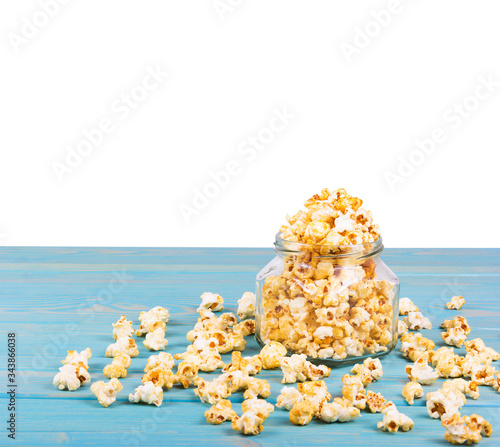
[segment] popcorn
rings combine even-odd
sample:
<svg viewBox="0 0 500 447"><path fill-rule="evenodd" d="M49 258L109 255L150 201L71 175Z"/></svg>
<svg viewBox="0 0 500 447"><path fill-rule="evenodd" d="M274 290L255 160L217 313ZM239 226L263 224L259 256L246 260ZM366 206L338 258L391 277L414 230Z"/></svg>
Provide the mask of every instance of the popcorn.
<svg viewBox="0 0 500 447"><path fill-rule="evenodd" d="M436 381L439 375L433 369L428 363L428 353L424 353L421 357L417 359L413 365L406 365L405 372L407 373L409 381L414 381L426 385L431 384Z"/></svg>
<svg viewBox="0 0 500 447"><path fill-rule="evenodd" d="M461 378L457 378L459 379L447 380L442 384L442 389L449 389L447 388L453 389L467 395L475 400L479 397L478 383L473 381L467 381Z"/></svg>
<svg viewBox="0 0 500 447"><path fill-rule="evenodd" d="M305 400L309 401L311 404L315 415L318 419L321 418L321 410L322 406L330 400L332 396L328 391L326 384L322 379L318 381L312 381L298 384L298 391L301 393Z"/></svg>
<svg viewBox="0 0 500 447"><path fill-rule="evenodd" d="M446 303L446 307L451 310L452 309L457 310L461 309L464 304L465 304L465 300L463 296L453 296L450 301L451 302Z"/></svg>
<svg viewBox="0 0 500 447"><path fill-rule="evenodd" d="M90 382L91 378L84 363L83 362L79 362L75 364L71 363L65 364L59 369L59 373L56 374L53 380L53 385L60 390L68 389L70 391L74 391L84 384Z"/></svg>
<svg viewBox="0 0 500 447"><path fill-rule="evenodd" d="M147 364L143 372L147 372L152 369L157 367L161 367L165 369L172 370L175 365L175 361L170 353L161 352L157 355L151 355L148 359Z"/></svg>
<svg viewBox="0 0 500 447"><path fill-rule="evenodd" d="M238 300L238 308L237 313L240 319L252 318L255 317L256 303L256 298L254 293L250 292L245 292L242 297L242 298Z"/></svg>
<svg viewBox="0 0 500 447"><path fill-rule="evenodd" d="M482 438L481 433L490 437L492 432L490 424L486 422L483 418L477 415L465 416L461 417L458 412L452 415L442 418L441 423L446 429L445 436L445 440L455 445L467 443L468 445L479 442Z"/></svg>
<svg viewBox="0 0 500 447"><path fill-rule="evenodd" d="M457 377L461 376L463 372L461 364L462 360L456 353L455 355L453 348L442 347L435 351L432 356L432 364L435 368L440 377Z"/></svg>
<svg viewBox="0 0 500 447"><path fill-rule="evenodd" d="M471 380L475 382L479 385L494 386L495 378L498 373L495 368L490 365L486 364L478 364L473 366L470 374Z"/></svg>
<svg viewBox="0 0 500 447"><path fill-rule="evenodd" d="M222 423L226 421L232 421L237 415L236 411L232 410L232 405L231 401L225 399L220 401L213 405L210 409L205 411L205 415L207 422L213 424L217 425Z"/></svg>
<svg viewBox="0 0 500 447"><path fill-rule="evenodd" d="M124 336L120 336L116 341L116 343L109 345L106 350L105 357L114 357L118 351L119 352L129 355L131 357L136 357L139 353L137 346L135 342L132 338Z"/></svg>
<svg viewBox="0 0 500 447"><path fill-rule="evenodd" d="M194 394L198 396L201 402L208 403L213 405L224 399L225 399L231 395L231 391L228 387L227 383L217 378L211 381L206 381L200 377L194 382L197 387L194 391Z"/></svg>
<svg viewBox="0 0 500 447"><path fill-rule="evenodd" d="M355 374L364 373L370 375L373 381L377 381L381 378L383 374L383 370L382 365L379 359L373 359L369 357L363 361L363 364L357 364L351 369L351 373Z"/></svg>
<svg viewBox="0 0 500 447"><path fill-rule="evenodd" d="M380 394L382 393L375 393L372 391L367 391L366 396L366 403L368 408L372 413L381 412L385 407L387 403L386 399Z"/></svg>
<svg viewBox="0 0 500 447"><path fill-rule="evenodd" d="M404 316L408 315L411 312L418 312L419 308L415 305L411 299L406 297L402 297L399 301L399 315Z"/></svg>
<svg viewBox="0 0 500 447"><path fill-rule="evenodd" d="M409 312L407 316L403 320L407 325L410 330L432 329L432 325L429 319L424 316L421 312Z"/></svg>
<svg viewBox="0 0 500 447"><path fill-rule="evenodd" d="M132 327L133 322L126 319L125 315L122 315L117 322L112 324L113 328L113 337L116 341L120 336L130 337L133 335L134 331Z"/></svg>
<svg viewBox="0 0 500 447"><path fill-rule="evenodd" d="M329 377L331 369L323 365L316 366L306 360L306 354L294 354L290 357L283 357L280 362L280 365L284 376L281 383L289 383L302 382L308 380L317 380L324 377Z"/></svg>
<svg viewBox="0 0 500 447"><path fill-rule="evenodd" d="M361 416L359 409L350 405L350 402L344 399L339 398L335 398L333 403L324 403L321 409L320 415L322 420L327 423L336 422L349 422Z"/></svg>
<svg viewBox="0 0 500 447"><path fill-rule="evenodd" d="M69 350L66 358L60 362L64 365L69 364L77 364L81 363L88 370L88 360L92 357L91 348L87 348L80 352L73 350Z"/></svg>
<svg viewBox="0 0 500 447"><path fill-rule="evenodd" d="M295 403L300 402L304 400L304 396L295 388L290 386L286 386L281 389L280 395L277 398L276 407L288 410L291 410Z"/></svg>
<svg viewBox="0 0 500 447"><path fill-rule="evenodd" d="M273 341L263 347L260 353L263 363L262 367L267 370L270 369L274 369L279 367L282 358L286 355L287 351L285 347L279 342Z"/></svg>
<svg viewBox="0 0 500 447"><path fill-rule="evenodd" d="M161 386L155 386L153 382L147 382L142 385L136 388L134 393L129 394L129 402L136 403L143 402L147 404L153 404L157 406L161 406L163 399L163 391Z"/></svg>
<svg viewBox="0 0 500 447"><path fill-rule="evenodd" d="M146 337L143 343L146 348L153 351L163 350L168 343L167 339L165 337L165 332L163 328L158 328L153 331L146 334Z"/></svg>
<svg viewBox="0 0 500 447"><path fill-rule="evenodd" d="M442 338L446 344L457 347L461 347L464 343L466 339L466 335L462 329L458 327L459 328L451 328L446 331L441 333Z"/></svg>
<svg viewBox="0 0 500 447"><path fill-rule="evenodd" d="M350 401L352 406L362 410L366 408L367 397L363 382L359 375L354 376L346 374L342 378L343 385L342 390L342 394L344 399Z"/></svg>
<svg viewBox="0 0 500 447"><path fill-rule="evenodd" d="M114 355L112 362L104 367L103 372L104 376L111 379L124 378L127 376L127 370L131 364L131 359L129 355L117 351Z"/></svg>
<svg viewBox="0 0 500 447"><path fill-rule="evenodd" d="M168 323L170 316L168 310L162 307L158 306L153 308L146 312L141 312L139 318L141 322L140 328L136 332L136 336L142 336L159 328L166 330L166 323Z"/></svg>
<svg viewBox="0 0 500 447"><path fill-rule="evenodd" d="M413 405L414 402L414 398L419 398L423 396L423 389L421 385L417 382L408 382L404 387L402 391L402 395L406 400L409 405Z"/></svg>
<svg viewBox="0 0 500 447"><path fill-rule="evenodd" d="M201 296L202 302L196 311L199 313L203 312L206 308L214 312L220 311L224 309L223 302L224 304L224 299L220 295L209 292L204 292Z"/></svg>
<svg viewBox="0 0 500 447"><path fill-rule="evenodd" d="M256 414L256 415L264 420L266 420L269 416L274 410L274 406L263 399L253 398L242 401L242 410L244 413L248 412L252 412Z"/></svg>
<svg viewBox="0 0 500 447"><path fill-rule="evenodd" d="M263 419L251 411L247 411L239 417L235 416L232 421L232 426L233 430L241 432L246 435L256 435L262 432L264 428L262 424L263 423Z"/></svg>
<svg viewBox="0 0 500 447"><path fill-rule="evenodd" d="M260 397L266 398L270 396L271 390L269 382L263 379L259 379L250 377L246 381L246 385L247 389L244 393L244 399L249 399L253 398Z"/></svg>
<svg viewBox="0 0 500 447"><path fill-rule="evenodd" d="M233 326L233 332L239 333L244 336L246 336L251 335L255 333L255 320L251 319L247 319Z"/></svg>
<svg viewBox="0 0 500 447"><path fill-rule="evenodd" d="M295 403L290 411L289 416L290 421L295 425L307 425L311 421L314 414L314 410L313 406L309 400L305 399L305 400Z"/></svg>
<svg viewBox="0 0 500 447"><path fill-rule="evenodd" d="M193 345L187 346L186 352L174 355L174 358L177 360L182 359L189 362L194 364L198 367L200 371L210 372L223 367L225 365L217 349L208 347L201 349L196 349Z"/></svg>
<svg viewBox="0 0 500 447"><path fill-rule="evenodd" d="M459 316L456 317L452 319L446 320L441 324L441 327L447 329L454 328L458 328L462 329L466 336L470 333L471 329L465 317Z"/></svg>
<svg viewBox="0 0 500 447"><path fill-rule="evenodd" d="M99 381L92 384L90 389L94 394L97 398L99 403L104 407L107 407L113 403L116 399L116 395L124 388L117 378L112 378L109 382Z"/></svg>
<svg viewBox="0 0 500 447"><path fill-rule="evenodd" d="M251 357L242 357L240 351L232 351L231 363L225 365L222 372L226 372L240 370L245 372L250 375L254 375L259 373L262 368L262 358L258 355Z"/></svg>
<svg viewBox="0 0 500 447"><path fill-rule="evenodd" d="M431 418L442 418L443 416L448 417L457 412L467 402L464 394L453 387L444 387L437 391L428 393L426 397L427 401L426 405L428 413Z"/></svg>
<svg viewBox="0 0 500 447"><path fill-rule="evenodd" d="M430 353L435 346L435 344L432 340L425 338L421 333L414 334L410 332L405 334L401 338L401 347L400 349L404 356L410 360L415 361L425 352Z"/></svg>
<svg viewBox="0 0 500 447"><path fill-rule="evenodd" d="M407 333L408 333L408 327L406 323L402 320L398 320L398 335L401 336Z"/></svg>
<svg viewBox="0 0 500 447"><path fill-rule="evenodd" d="M394 404L388 406L384 409L382 411L384 415L382 421L377 423L377 427L383 431L396 432L400 429L405 432L410 430L413 428L414 424L413 420L404 414L399 412Z"/></svg>
<svg viewBox="0 0 500 447"><path fill-rule="evenodd" d="M168 389L172 388L173 384L176 383L176 377L172 371L161 367L157 367L150 370L142 376L142 381L144 385L151 382L154 386L163 388Z"/></svg>
<svg viewBox="0 0 500 447"><path fill-rule="evenodd" d="M196 364L188 361L183 361L178 365L178 369L176 375L176 383L180 383L184 388L188 388L190 384L194 383L198 377L198 368Z"/></svg>
<svg viewBox="0 0 500 447"><path fill-rule="evenodd" d="M489 359L490 363L492 360L495 361L499 359L499 353L493 349L485 346L484 342L479 338L478 338L465 342L465 349L467 353L475 355L479 354L483 354Z"/></svg>

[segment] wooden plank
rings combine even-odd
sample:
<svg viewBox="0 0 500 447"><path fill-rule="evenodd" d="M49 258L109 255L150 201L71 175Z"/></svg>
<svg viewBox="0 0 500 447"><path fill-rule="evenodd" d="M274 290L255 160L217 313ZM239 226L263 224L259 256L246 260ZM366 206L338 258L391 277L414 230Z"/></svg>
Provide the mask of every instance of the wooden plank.
<svg viewBox="0 0 500 447"><path fill-rule="evenodd" d="M102 369L109 361L103 355L107 345L112 342L111 325L123 313L136 322L139 312L157 305L168 307L172 315L167 331L168 345L166 351L172 353L182 352L188 343L184 336L198 318L195 310L202 292L208 290L219 292L226 298L227 310L235 312L237 300L245 290L253 290L255 275L274 255L270 249L198 249L1 247L0 252L0 394L2 405L2 419L6 414L6 334L14 330L18 336L18 367L22 372L18 392L18 445L249 445L271 445L275 446L372 444L377 445L446 445L440 423L427 416L424 399L417 400L413 407L407 405L400 394L406 379L404 368L407 362L397 351L382 359L385 377L368 388L382 393L416 422L411 433L384 434L375 428L382 415L364 413L360 421L344 424L326 424L315 420L307 427L296 427L289 424L287 412L276 410L265 423L265 431L257 437L245 437L233 431L228 423L213 427L204 421L203 413L210 406L200 403L191 389L186 390L175 387L164 394L164 404L160 407L128 404L127 395L138 385L149 354L138 338L140 355L134 359L117 402L108 409L100 407L87 385L73 393L56 391L51 382L67 349L92 348L94 355L90 362L91 380L103 380ZM472 327L471 337L480 337L491 347L500 350L500 308L497 302L500 290L500 249L386 249L383 258L400 277L402 296L410 296L432 320L434 328L423 333L443 346L438 327L443 319L460 314L468 319ZM493 423L494 435L482 441L484 445L500 445L500 394L488 387L481 387L481 397L476 401L468 399L462 414L479 413ZM259 377L269 379L272 387L270 402L274 403L282 385L280 371L265 371ZM333 396L341 393L340 377L351 368L344 366L334 370L327 382ZM456 293L463 294L468 301L460 312L443 309L444 301ZM124 283L109 295L111 281L123 272L126 276ZM260 351L256 343L250 336L245 354L252 355ZM238 393L230 398L239 413L242 394ZM426 392L440 388L441 380L426 388ZM76 323L72 334L67 332L67 323ZM7 444L6 431L2 432L0 445ZM214 377L218 372L204 375Z"/></svg>

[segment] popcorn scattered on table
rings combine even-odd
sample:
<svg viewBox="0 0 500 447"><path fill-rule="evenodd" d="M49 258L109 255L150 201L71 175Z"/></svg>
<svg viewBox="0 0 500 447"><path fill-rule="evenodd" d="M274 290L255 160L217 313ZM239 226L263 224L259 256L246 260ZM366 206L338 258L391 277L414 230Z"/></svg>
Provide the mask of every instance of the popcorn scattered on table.
<svg viewBox="0 0 500 447"><path fill-rule="evenodd" d="M479 398L479 394L478 383L473 381L467 381L461 378L451 380L447 380L442 384L442 388L451 388L464 394L470 397L475 400Z"/></svg>
<svg viewBox="0 0 500 447"><path fill-rule="evenodd" d="M180 383L184 388L188 388L192 384L195 382L198 377L198 373L199 371L198 366L194 363L187 361L182 361L178 366L176 377L176 383Z"/></svg>
<svg viewBox="0 0 500 447"><path fill-rule="evenodd" d="M162 328L158 328L153 331L146 334L145 340L143 342L144 346L149 350L154 351L163 350L168 343L168 341L165 337L165 330Z"/></svg>
<svg viewBox="0 0 500 447"><path fill-rule="evenodd" d="M148 372L143 375L142 380L143 384L152 383L157 387L161 387L163 389L170 389L176 381L176 377L172 371L161 367L157 367L148 371Z"/></svg>
<svg viewBox="0 0 500 447"><path fill-rule="evenodd" d="M286 348L282 344L278 342L273 341L263 347L260 353L263 363L263 369L267 370L276 368L280 367L281 360L284 358L287 352Z"/></svg>
<svg viewBox="0 0 500 447"><path fill-rule="evenodd" d="M426 397L427 399L426 405L428 413L431 418L441 418L444 416L448 417L457 412L466 402L466 398L464 394L454 387L445 387L433 392L428 393Z"/></svg>
<svg viewBox="0 0 500 447"><path fill-rule="evenodd" d="M69 364L77 364L82 363L87 370L88 368L88 360L92 357L92 353L90 348L86 348L80 352L73 350L69 350L66 358L60 362L64 365Z"/></svg>
<svg viewBox="0 0 500 447"><path fill-rule="evenodd" d="M92 384L90 388L91 390L97 398L99 403L104 407L107 407L116 401L116 397L119 392L124 388L117 378L111 378L107 383L103 381L99 381Z"/></svg>
<svg viewBox="0 0 500 447"><path fill-rule="evenodd" d="M170 353L161 352L157 355L151 355L148 359L147 364L143 372L147 372L153 368L160 367L171 370L175 367L175 361L173 357Z"/></svg>
<svg viewBox="0 0 500 447"><path fill-rule="evenodd" d="M446 320L441 324L441 328L449 329L452 328L459 328L468 336L471 331L471 329L465 317L461 316L454 317L456 318Z"/></svg>
<svg viewBox="0 0 500 447"><path fill-rule="evenodd" d="M405 334L408 333L408 327L406 323L402 320L398 320L398 334L400 337Z"/></svg>
<svg viewBox="0 0 500 447"><path fill-rule="evenodd" d="M288 383L303 382L307 380L317 380L330 376L331 369L324 365L315 365L308 361L305 354L294 354L289 357L283 357L280 362L280 366L284 376L281 383Z"/></svg>
<svg viewBox="0 0 500 447"><path fill-rule="evenodd" d="M350 401L351 405L361 410L366 408L367 399L366 392L364 388L364 383L360 375L351 375L345 374L342 378L343 387L342 388L342 394L344 399Z"/></svg>
<svg viewBox="0 0 500 447"><path fill-rule="evenodd" d="M112 324L113 328L113 337L116 341L120 336L130 337L134 334L134 330L132 327L133 322L126 319L125 315L122 315L117 322Z"/></svg>
<svg viewBox="0 0 500 447"><path fill-rule="evenodd" d="M132 338L125 336L121 336L117 338L116 343L109 345L106 350L105 357L114 357L118 351L119 352L129 355L131 357L136 357L139 353L137 346L135 342Z"/></svg>
<svg viewBox="0 0 500 447"><path fill-rule="evenodd" d="M446 331L441 333L441 336L447 345L458 347L461 347L464 343L466 339L466 335L463 330L464 329L458 328L450 328Z"/></svg>
<svg viewBox="0 0 500 447"><path fill-rule="evenodd" d="M253 319L247 319L245 320L240 322L233 326L233 332L235 332L239 333L244 336L253 335L255 332L255 320Z"/></svg>
<svg viewBox="0 0 500 447"><path fill-rule="evenodd" d="M405 431L405 432L410 430L414 427L414 423L412 419L402 413L399 412L394 404L392 404L381 410L384 415L382 421L377 423L377 427L383 431L396 432L399 430Z"/></svg>
<svg viewBox="0 0 500 447"><path fill-rule="evenodd" d="M424 385L428 385L434 383L437 379L439 375L433 369L428 363L428 354L426 351L421 357L417 359L413 365L406 365L405 372L407 373L409 381L414 381Z"/></svg>
<svg viewBox="0 0 500 447"><path fill-rule="evenodd" d="M491 348L486 346L482 339L476 338L477 339L470 340L465 342L465 349L468 354L477 355L483 355L490 361L488 362L499 360L500 356L498 352Z"/></svg>
<svg viewBox="0 0 500 447"><path fill-rule="evenodd" d="M224 363L217 349L208 347L201 349L197 349L194 345L189 345L184 353L175 354L174 357L177 360L181 359L196 365L200 371L211 372L224 367Z"/></svg>
<svg viewBox="0 0 500 447"><path fill-rule="evenodd" d="M224 399L225 399L231 395L231 392L226 382L219 379L221 378L216 378L211 381L207 381L202 378L198 378L195 382L196 387L198 388L194 389L194 394L198 396L201 402L208 403L213 405Z"/></svg>
<svg viewBox="0 0 500 447"><path fill-rule="evenodd" d="M295 425L307 425L311 421L314 414L314 408L309 400L305 399L305 400L295 403L289 413L289 417L290 421Z"/></svg>
<svg viewBox="0 0 500 447"><path fill-rule="evenodd" d="M269 416L274 410L274 405L270 403L263 399L255 398L250 398L252 399L247 399L242 402L242 411L245 413L250 411L256 414L256 415L264 420L266 420Z"/></svg>
<svg viewBox="0 0 500 447"><path fill-rule="evenodd" d="M103 370L104 376L110 379L126 378L127 374L127 370L131 364L131 357L127 354L122 353L118 351L114 355L111 364L106 365Z"/></svg>
<svg viewBox="0 0 500 447"><path fill-rule="evenodd" d="M432 353L432 366L434 366L436 371L440 377L448 378L449 377L459 377L463 375L462 364L462 358L458 355L454 353L454 348L442 347Z"/></svg>
<svg viewBox="0 0 500 447"><path fill-rule="evenodd" d="M245 292L242 297L238 301L238 308L237 313L240 319L255 318L256 302L256 297L254 293L250 292Z"/></svg>
<svg viewBox="0 0 500 447"><path fill-rule="evenodd" d="M455 445L467 443L468 445L479 442L482 438L482 434L488 437L492 435L492 429L490 424L480 416L475 414L461 417L458 412L446 417L441 420L442 426L446 428L445 439L450 443Z"/></svg>
<svg viewBox="0 0 500 447"><path fill-rule="evenodd" d="M419 382L409 382L404 386L402 391L402 395L405 399L409 405L413 405L414 401L414 398L419 398L423 396L423 389Z"/></svg>
<svg viewBox="0 0 500 447"><path fill-rule="evenodd" d="M226 421L232 421L237 415L236 411L233 410L231 401L224 399L215 404L208 410L205 411L205 417L208 423L217 425L221 424Z"/></svg>
<svg viewBox="0 0 500 447"><path fill-rule="evenodd" d="M401 346L400 350L406 358L415 361L422 356L424 352L430 353L433 349L435 347L435 343L431 340L426 338L420 333L415 334L408 332L401 337Z"/></svg>
<svg viewBox="0 0 500 447"><path fill-rule="evenodd" d="M405 316L409 314L411 312L418 312L419 308L415 305L411 299L406 297L402 297L399 301L399 315L401 316Z"/></svg>
<svg viewBox="0 0 500 447"><path fill-rule="evenodd" d="M157 406L161 406L163 399L163 391L160 386L156 386L151 382L146 382L145 384L140 386L136 388L134 393L129 394L129 402L136 403L143 402L147 404L153 404Z"/></svg>
<svg viewBox="0 0 500 447"><path fill-rule="evenodd" d="M246 435L256 435L262 432L264 428L262 424L263 424L264 420L253 412L252 411L248 411L243 413L240 417L236 416L232 419L232 426L233 430L241 432Z"/></svg>
<svg viewBox="0 0 500 447"><path fill-rule="evenodd" d="M371 377L372 381L380 380L383 374L383 370L381 362L378 358L373 359L369 357L364 360L362 364L356 364L351 370L351 374L367 374Z"/></svg>
<svg viewBox="0 0 500 447"><path fill-rule="evenodd" d="M213 312L220 311L224 309L223 302L224 304L224 299L220 295L209 292L204 292L201 296L202 301L200 305L197 310L198 313L200 313L207 309Z"/></svg>
<svg viewBox="0 0 500 447"><path fill-rule="evenodd" d="M304 396L295 388L291 386L286 386L281 389L280 395L277 398L276 407L284 409L290 411L295 404L295 403L300 402L304 400Z"/></svg>
<svg viewBox="0 0 500 447"><path fill-rule="evenodd" d="M373 413L377 413L382 411L388 404L387 400L383 397L381 393L376 393L370 390L366 394L366 404L368 409Z"/></svg>
<svg viewBox="0 0 500 447"><path fill-rule="evenodd" d="M56 374L53 380L53 385L60 390L68 389L70 391L74 391L84 384L90 382L91 378L83 362L80 362L76 364L66 364L59 368L59 373Z"/></svg>
<svg viewBox="0 0 500 447"><path fill-rule="evenodd" d="M225 365L222 372L226 372L240 370L245 372L250 375L254 375L260 373L262 366L263 362L261 356L257 355L250 357L242 357L241 352L237 351L232 351L231 363Z"/></svg>
<svg viewBox="0 0 500 447"><path fill-rule="evenodd" d="M407 316L402 319L407 324L408 329L413 330L432 329L432 324L428 318L424 316L421 312L409 312Z"/></svg>
<svg viewBox="0 0 500 447"><path fill-rule="evenodd" d="M321 410L320 416L323 421L328 423L335 422L349 422L354 420L361 416L359 409L350 405L350 402L344 399L340 398L335 398L334 402L328 403L328 402L323 404Z"/></svg>
<svg viewBox="0 0 500 447"><path fill-rule="evenodd" d="M451 302L446 303L446 307L451 310L453 309L456 310L460 310L465 303L465 300L463 296L453 296L450 301Z"/></svg>
<svg viewBox="0 0 500 447"><path fill-rule="evenodd" d="M144 311L140 313L139 319L141 323L140 328L136 332L136 336L142 336L159 328L166 330L166 323L168 323L170 317L168 309L159 306L157 306L146 312Z"/></svg>

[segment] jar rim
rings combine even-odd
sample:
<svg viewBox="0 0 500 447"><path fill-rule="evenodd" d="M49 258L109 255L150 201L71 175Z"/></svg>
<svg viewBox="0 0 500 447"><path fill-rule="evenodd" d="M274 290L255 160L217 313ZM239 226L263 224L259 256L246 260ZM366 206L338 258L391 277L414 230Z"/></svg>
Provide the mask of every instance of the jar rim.
<svg viewBox="0 0 500 447"><path fill-rule="evenodd" d="M379 255L384 249L381 235L374 241L366 243L354 245L334 245L312 244L290 241L286 239L282 238L282 233L278 232L274 243L275 249L278 253L290 256L302 253L313 252L319 253L319 257L340 258L353 258L364 259Z"/></svg>

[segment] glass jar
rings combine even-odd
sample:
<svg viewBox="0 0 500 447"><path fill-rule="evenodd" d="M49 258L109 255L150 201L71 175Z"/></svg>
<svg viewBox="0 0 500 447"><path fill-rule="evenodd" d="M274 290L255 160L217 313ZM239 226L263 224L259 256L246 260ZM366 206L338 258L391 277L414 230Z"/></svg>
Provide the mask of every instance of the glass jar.
<svg viewBox="0 0 500 447"><path fill-rule="evenodd" d="M399 293L399 280L391 270L378 258L383 249L382 239L360 245L333 246L329 245L313 245L287 241L278 233L275 244L277 256L258 273L257 278L256 340L262 345L275 341L282 343L290 354L306 354L310 360L321 359L321 363L335 364L388 354L396 345L398 333L397 328Z"/></svg>

